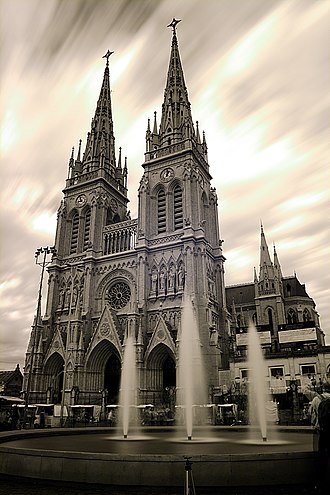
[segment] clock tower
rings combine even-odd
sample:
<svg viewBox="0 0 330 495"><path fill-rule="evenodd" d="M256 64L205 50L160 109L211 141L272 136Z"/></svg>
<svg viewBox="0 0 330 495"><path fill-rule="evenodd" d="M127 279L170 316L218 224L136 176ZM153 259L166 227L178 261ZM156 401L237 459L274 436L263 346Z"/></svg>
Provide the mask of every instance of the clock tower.
<svg viewBox="0 0 330 495"><path fill-rule="evenodd" d="M58 214L55 244L56 252L50 265L46 314L34 324L26 356L25 377L29 377L29 393L31 402L46 401L70 405L79 403L104 406L118 401L122 360L127 336L135 340L138 376L139 402L174 409L177 380L177 358L180 345L181 317L184 294L189 296L193 303L207 379L208 398L212 403L219 386L219 369L228 370L228 332L224 280L224 259L219 232L217 194L211 183L205 133L200 132L198 122L194 123L180 57L176 28L178 21L171 22L172 39L165 91L159 122L155 111L152 124L148 121L146 136L146 149L138 191L138 219L131 219L127 207L127 161L120 148L116 154L111 103L109 64L110 51L105 55L106 63L101 89L84 152L80 141L76 157L73 149L69 162L69 171Z"/></svg>

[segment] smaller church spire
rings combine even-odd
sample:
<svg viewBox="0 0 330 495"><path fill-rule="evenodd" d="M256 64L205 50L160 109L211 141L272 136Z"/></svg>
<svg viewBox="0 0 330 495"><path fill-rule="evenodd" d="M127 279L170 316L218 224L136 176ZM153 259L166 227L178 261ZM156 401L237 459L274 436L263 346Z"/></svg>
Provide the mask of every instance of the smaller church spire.
<svg viewBox="0 0 330 495"><path fill-rule="evenodd" d="M147 154L150 150L151 133L150 126L150 118L148 118L148 121L146 133L146 152Z"/></svg>
<svg viewBox="0 0 330 495"><path fill-rule="evenodd" d="M205 160L208 161L208 149L206 139L205 132L203 129L203 136L202 149Z"/></svg>
<svg viewBox="0 0 330 495"><path fill-rule="evenodd" d="M261 231L260 252L260 271L265 267L270 267L273 265L272 264L267 243L264 232L262 223L261 225ZM258 275L261 276L261 273Z"/></svg>
<svg viewBox="0 0 330 495"><path fill-rule="evenodd" d="M196 121L196 140L197 144L201 144L201 140L199 130L199 123L200 122Z"/></svg>
<svg viewBox="0 0 330 495"><path fill-rule="evenodd" d="M72 177L73 173L74 165L74 147L72 147L71 154L69 161L68 174L68 178Z"/></svg>
<svg viewBox="0 0 330 495"><path fill-rule="evenodd" d="M121 166L121 159L122 149L123 148L119 147L119 151L118 164L117 168L118 168L120 171L122 167Z"/></svg>
<svg viewBox="0 0 330 495"><path fill-rule="evenodd" d="M281 291L282 285L282 279L283 277L280 263L276 249L275 244L274 242L274 261L275 277L277 281L278 287L277 286L278 291Z"/></svg>
<svg viewBox="0 0 330 495"><path fill-rule="evenodd" d="M76 160L76 162L80 162L81 160L81 147L82 141L80 138L79 143L78 152Z"/></svg>
<svg viewBox="0 0 330 495"><path fill-rule="evenodd" d="M127 183L128 171L127 162L127 158L125 155L124 167L123 172L124 182L124 186L127 190Z"/></svg>
<svg viewBox="0 0 330 495"><path fill-rule="evenodd" d="M153 134L158 134L157 119L157 113L158 112L154 111L154 119L153 130Z"/></svg>

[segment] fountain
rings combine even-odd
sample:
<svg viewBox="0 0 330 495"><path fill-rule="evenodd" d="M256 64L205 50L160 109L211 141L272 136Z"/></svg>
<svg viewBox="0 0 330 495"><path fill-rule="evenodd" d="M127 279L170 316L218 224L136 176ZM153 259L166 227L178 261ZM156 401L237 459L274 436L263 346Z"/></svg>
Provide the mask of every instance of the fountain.
<svg viewBox="0 0 330 495"><path fill-rule="evenodd" d="M248 403L250 424L252 428L258 426L263 441L267 442L267 428L266 403L268 399L265 378L265 364L259 339L255 325L250 322L248 333L248 357L249 379Z"/></svg>
<svg viewBox="0 0 330 495"><path fill-rule="evenodd" d="M137 388L136 381L136 360L135 343L133 337L127 337L125 344L124 354L121 379L119 401L119 423L122 427L123 435L124 439L127 439L128 435L129 426L136 425Z"/></svg>
<svg viewBox="0 0 330 495"><path fill-rule="evenodd" d="M181 328L179 354L179 364L177 402L177 407L183 407L187 439L192 440L194 420L194 408L198 411L200 415L202 409L197 406L204 406L207 402L207 389L204 374L204 369L202 361L201 346L198 327L191 298L184 294L181 321Z"/></svg>
<svg viewBox="0 0 330 495"><path fill-rule="evenodd" d="M181 487L184 477L184 460L187 455L187 445L184 441L174 442L169 441L170 427L144 427L144 437L133 437L133 442L127 442L130 427L133 421L132 413L137 411L135 343L133 338L126 338L120 395L121 424L125 441L113 429L99 427L13 431L0 433L0 473L36 478L127 486L131 485L144 487ZM312 436L308 428L304 431L291 428L285 430L286 437L290 437L290 442L269 442L266 420L263 359L255 328L250 328L250 378L253 383L250 403L255 405L262 441L246 442L246 428L228 428L213 426L210 430L213 438L201 441L199 436L204 427L194 424L194 409L202 410L206 403L206 388L203 378L201 347L191 299L186 297L183 304L179 359L179 399L185 413L186 432L189 443L189 456L194 456L194 474L196 486L203 487L277 485L309 483L314 475L314 454L312 446ZM193 441L193 433L197 439Z"/></svg>

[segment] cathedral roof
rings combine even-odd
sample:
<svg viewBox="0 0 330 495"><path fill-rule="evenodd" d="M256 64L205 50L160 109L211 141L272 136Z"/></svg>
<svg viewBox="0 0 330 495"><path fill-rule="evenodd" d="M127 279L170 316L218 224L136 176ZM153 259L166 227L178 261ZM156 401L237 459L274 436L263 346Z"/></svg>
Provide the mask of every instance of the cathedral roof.
<svg viewBox="0 0 330 495"><path fill-rule="evenodd" d="M249 283L229 286L225 288L227 308L231 308L233 299L236 305L245 304L254 304L255 294L255 288L254 283Z"/></svg>
<svg viewBox="0 0 330 495"><path fill-rule="evenodd" d="M296 296L305 297L309 297L308 293L306 291L305 284L301 284L299 280L297 278L295 274L294 276L284 277L282 280L283 284L284 296L287 297L292 297Z"/></svg>

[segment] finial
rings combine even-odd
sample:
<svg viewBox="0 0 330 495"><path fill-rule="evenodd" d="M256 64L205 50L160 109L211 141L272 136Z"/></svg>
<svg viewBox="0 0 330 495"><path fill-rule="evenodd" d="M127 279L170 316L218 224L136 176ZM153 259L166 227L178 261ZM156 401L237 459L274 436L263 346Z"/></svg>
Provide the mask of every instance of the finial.
<svg viewBox="0 0 330 495"><path fill-rule="evenodd" d="M76 161L80 162L81 158L80 159L81 151L81 147L82 141L80 138L79 143L78 152Z"/></svg>
<svg viewBox="0 0 330 495"><path fill-rule="evenodd" d="M110 56L115 52L111 51L108 50L107 53L101 58L106 58L107 60L106 68L107 67L109 66L109 60Z"/></svg>
<svg viewBox="0 0 330 495"><path fill-rule="evenodd" d="M262 235L264 233L263 228L263 224L261 219L260 219L261 233Z"/></svg>
<svg viewBox="0 0 330 495"><path fill-rule="evenodd" d="M176 25L180 22L182 21L180 20L176 20L178 19L173 18L171 22L167 27L172 27L174 36L176 33Z"/></svg>
<svg viewBox="0 0 330 495"><path fill-rule="evenodd" d="M118 164L118 168L121 168L121 159L122 149L123 148L119 147L119 155Z"/></svg>

